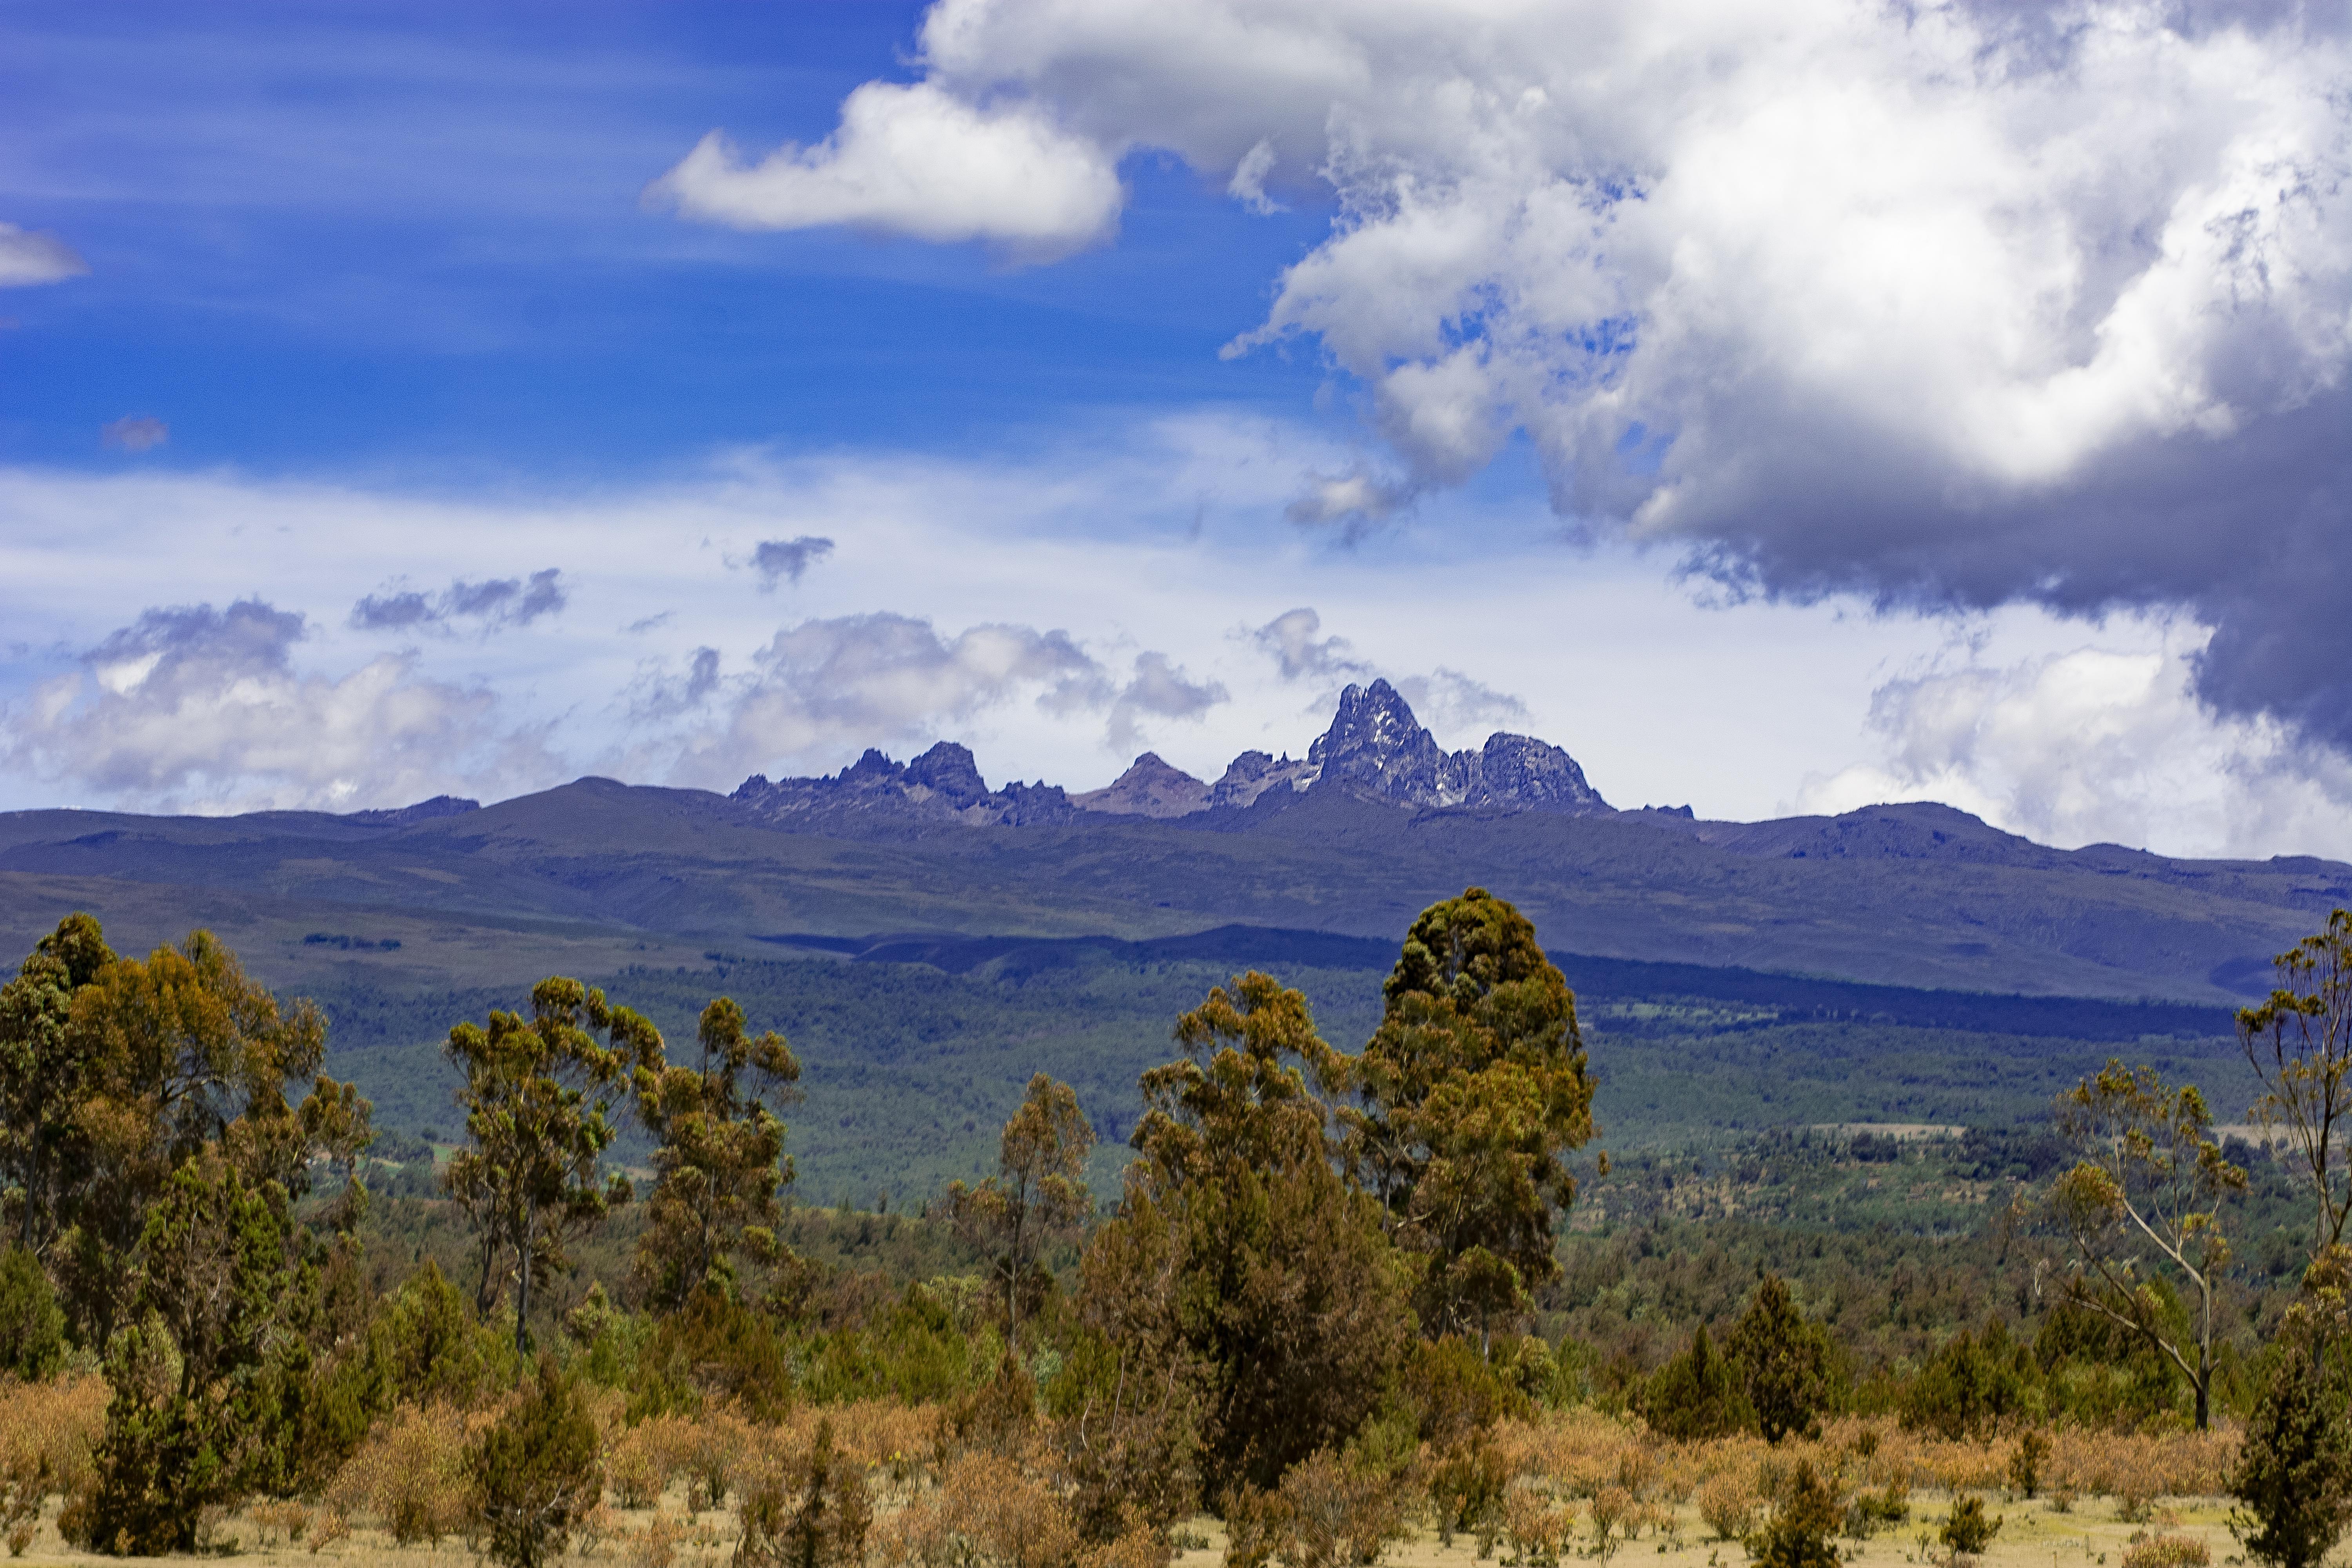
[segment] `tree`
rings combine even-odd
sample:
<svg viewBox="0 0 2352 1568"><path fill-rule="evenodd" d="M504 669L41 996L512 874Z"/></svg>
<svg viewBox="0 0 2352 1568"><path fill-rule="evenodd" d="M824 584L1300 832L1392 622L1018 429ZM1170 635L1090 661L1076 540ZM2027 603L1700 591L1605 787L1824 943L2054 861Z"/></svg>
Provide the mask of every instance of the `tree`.
<svg viewBox="0 0 2352 1568"><path fill-rule="evenodd" d="M1752 1560L1762 1568L1837 1568L1841 1559L1833 1538L1843 1521L1834 1487L1819 1474L1811 1459L1801 1462L1773 1510L1769 1524L1754 1538L1749 1549Z"/></svg>
<svg viewBox="0 0 2352 1568"><path fill-rule="evenodd" d="M133 1299L135 1319L110 1344L106 1373L111 1388L105 1433L94 1457L98 1477L87 1526L89 1545L122 1555L193 1551L203 1510L232 1504L283 1465L286 1436L269 1362L287 1346L286 1328L299 1293L286 1247L292 1226L282 1189L252 1187L234 1165L209 1155L175 1171L144 1226Z"/></svg>
<svg viewBox="0 0 2352 1568"><path fill-rule="evenodd" d="M2074 1253L2067 1299L2127 1330L2178 1367L2193 1387L2197 1429L2209 1429L2214 1363L2214 1296L2231 1253L2215 1208L2225 1194L2246 1188L2245 1173L2226 1160L2210 1137L2212 1117L2193 1086L2169 1089L2151 1067L2132 1070L2112 1059L2105 1070L2058 1099L2058 1129L2077 1152L2079 1163L2055 1183L2051 1204ZM2185 1331L2171 1326L2150 1269L2169 1269L2195 1293L2196 1304Z"/></svg>
<svg viewBox="0 0 2352 1568"><path fill-rule="evenodd" d="M2347 1121L2352 1119L2352 911L2339 908L2332 912L2324 929L2274 959L2276 984L2266 1003L2237 1014L2241 1046L2264 1089L2250 1111L2271 1142L2284 1144L2305 1175L2314 1205L2314 1257L2343 1243L2347 1220L2352 1220L2352 1175L2340 1155Z"/></svg>
<svg viewBox="0 0 2352 1568"><path fill-rule="evenodd" d="M1746 1397L1767 1440L1777 1443L1786 1435L1804 1432L1830 1402L1831 1346L1826 1332L1798 1310L1785 1280L1769 1273L1761 1280L1727 1342L1726 1351L1739 1366Z"/></svg>
<svg viewBox="0 0 2352 1568"><path fill-rule="evenodd" d="M1701 1323L1683 1352L1665 1363L1643 1388L1640 1410L1652 1430L1673 1441L1699 1441L1725 1436L1755 1426L1757 1416L1746 1399L1739 1366L1717 1352L1705 1325Z"/></svg>
<svg viewBox="0 0 2352 1568"><path fill-rule="evenodd" d="M365 1104L352 1089L320 1075L326 1022L314 1005L299 999L283 1009L267 987L247 977L234 952L201 929L177 947L159 947L145 959L104 963L71 991L64 1047L81 1076L70 1137L75 1181L57 1207L66 1225L51 1250L52 1264L82 1343L103 1345L123 1316L150 1209L178 1169L209 1152L231 1162L249 1188L276 1184L290 1200L308 1192L311 1159L322 1154L348 1164L371 1138ZM287 1085L307 1079L311 1087L300 1107L288 1103ZM79 938L83 965L94 960L92 932Z"/></svg>
<svg viewBox="0 0 2352 1568"><path fill-rule="evenodd" d="M451 1028L445 1052L466 1077L459 1097L471 1145L455 1153L443 1173L446 1185L477 1226L483 1245L483 1274L477 1304L487 1310L499 1258L511 1255L516 1281L515 1342L519 1355L529 1354L528 1318L534 1277L568 1267L569 1240L602 1220L611 1204L629 1195L625 1177L596 1181L601 1157L615 1136L611 1116L634 1066L659 1061L660 1037L639 1015L609 1006L603 993L564 977L550 977L533 987L531 1017L493 1010L487 1029L466 1021ZM601 1046L592 1029L604 1031L610 1044Z"/></svg>
<svg viewBox="0 0 2352 1568"><path fill-rule="evenodd" d="M30 1382L46 1378L62 1361L66 1347L65 1319L49 1281L33 1252L16 1245L0 1255L0 1373Z"/></svg>
<svg viewBox="0 0 2352 1568"><path fill-rule="evenodd" d="M767 1266L783 1255L775 1233L783 1215L778 1192L794 1177L778 1108L798 1100L801 1067L782 1036L772 1030L751 1038L741 1008L730 998L719 997L705 1007L698 1023L699 1064L692 1068L663 1062L656 1036L648 1060L642 1047L635 1080L642 1120L658 1142L651 1159L656 1174L636 1266L655 1304L677 1307L700 1289L733 1298L739 1255Z"/></svg>
<svg viewBox="0 0 2352 1568"><path fill-rule="evenodd" d="M2231 1527L2253 1559L2281 1568L2316 1568L2352 1521L2352 1451L2328 1387L2324 1356L2310 1334L2292 1333L2248 1424L2230 1485L2242 1506L2231 1515Z"/></svg>
<svg viewBox="0 0 2352 1568"><path fill-rule="evenodd" d="M1384 1237L1378 1205L1340 1180L1327 1106L1315 1091L1345 1088L1347 1062L1317 1035L1306 997L1255 972L1212 991L1202 1006L1180 1019L1175 1033L1187 1056L1142 1075L1147 1110L1131 1141L1138 1151L1118 1217L1098 1231L1085 1261L1081 1319L1117 1351L1118 1394L1105 1388L1106 1404L1159 1398L1181 1384L1196 1392L1203 1478L1211 1497L1231 1497L1238 1488L1271 1489L1291 1464L1323 1447L1343 1445L1368 1415L1391 1377L1410 1326L1402 1262ZM1123 1392L1130 1377L1150 1394Z"/></svg>
<svg viewBox="0 0 2352 1568"><path fill-rule="evenodd" d="M1002 1131L999 1173L971 1188L960 1181L951 1184L945 1201L956 1229L992 1254L1004 1288L1008 1340L1017 1350L1022 1298L1029 1292L1045 1245L1074 1234L1094 1205L1084 1183L1084 1168L1095 1137L1071 1088L1041 1073L1033 1076L1022 1104Z"/></svg>
<svg viewBox="0 0 2352 1568"><path fill-rule="evenodd" d="M1553 1237L1558 1215L1572 1202L1576 1184L1562 1156L1593 1136L1592 1093L1570 990L1539 947L1532 924L1506 901L1475 887L1422 912L1383 990L1384 1020L1354 1065L1360 1103L1347 1115L1349 1163L1385 1206L1399 1246L1425 1260L1416 1302L1427 1333L1476 1332L1484 1342L1496 1324L1525 1310L1530 1290L1558 1277Z"/></svg>
<svg viewBox="0 0 2352 1568"><path fill-rule="evenodd" d="M15 1185L19 1245L38 1256L62 1225L80 1141L76 1117L87 1079L84 1059L68 1033L73 995L116 960L93 916L69 914L23 962L17 977L0 988L0 1176Z"/></svg>
<svg viewBox="0 0 2352 1568"><path fill-rule="evenodd" d="M537 1568L562 1553L573 1526L599 1502L603 1480L598 1430L581 1389L560 1371L551 1358L542 1358L525 1397L496 1424L484 1430L467 1449L464 1468L476 1491L488 1557L505 1568Z"/></svg>

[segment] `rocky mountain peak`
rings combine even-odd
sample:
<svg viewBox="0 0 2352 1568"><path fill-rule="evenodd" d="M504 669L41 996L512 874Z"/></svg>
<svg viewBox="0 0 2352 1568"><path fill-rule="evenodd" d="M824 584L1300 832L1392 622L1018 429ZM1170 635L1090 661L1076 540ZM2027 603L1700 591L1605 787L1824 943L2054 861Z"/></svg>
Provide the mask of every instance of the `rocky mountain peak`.
<svg viewBox="0 0 2352 1568"><path fill-rule="evenodd" d="M1072 796L1072 804L1083 809L1116 815L1133 815L1160 817L1185 816L1207 808L1212 788L1204 782L1166 763L1156 752L1145 752L1110 786Z"/></svg>

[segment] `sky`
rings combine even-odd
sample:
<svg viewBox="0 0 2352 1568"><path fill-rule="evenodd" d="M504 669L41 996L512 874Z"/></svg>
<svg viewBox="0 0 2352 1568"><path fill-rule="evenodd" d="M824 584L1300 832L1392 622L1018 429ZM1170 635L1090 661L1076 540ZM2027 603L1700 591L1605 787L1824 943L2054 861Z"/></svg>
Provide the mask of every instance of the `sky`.
<svg viewBox="0 0 2352 1568"><path fill-rule="evenodd" d="M1347 682L1389 678L1449 747L1507 728L1566 745L1608 799L1739 819L1938 798L2042 840L2200 855L2352 854L2352 27L2341 5L1695 0L795 0L770 3L0 5L0 805L196 812L388 806L445 792L496 800L583 774L715 789L960 740L989 776L1099 786L1144 749L1211 779L1242 749L1303 752Z"/></svg>

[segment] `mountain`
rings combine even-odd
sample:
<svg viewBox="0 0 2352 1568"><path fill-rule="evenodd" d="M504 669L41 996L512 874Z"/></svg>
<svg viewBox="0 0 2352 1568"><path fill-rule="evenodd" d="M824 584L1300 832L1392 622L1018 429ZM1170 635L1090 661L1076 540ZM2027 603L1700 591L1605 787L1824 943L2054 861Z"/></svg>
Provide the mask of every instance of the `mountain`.
<svg viewBox="0 0 2352 1568"><path fill-rule="evenodd" d="M1210 785L1164 762L1156 752L1145 752L1111 785L1072 797L1072 804L1082 809L1108 815L1129 815L1160 818L1184 816L1209 808Z"/></svg>
<svg viewBox="0 0 2352 1568"><path fill-rule="evenodd" d="M2195 862L2103 845L2070 851L2036 844L1943 805L1900 805L1767 823L1709 822L1673 810L1612 811L1566 752L1528 737L1497 734L1475 751L1443 752L1392 689L1378 682L1343 692L1331 724L1299 760L1247 752L1209 785L1148 754L1108 788L1076 799L1045 783L989 785L967 747L944 742L903 764L875 751L826 779L750 779L730 795L591 779L474 809L457 802L345 816L290 811L203 819L81 811L0 813L0 942L18 953L70 909L97 911L125 947L143 948L205 923L233 942L272 985L363 972L389 988L507 984L522 973L608 973L619 964L694 965L777 934L1163 939L1238 923L1393 942L1422 907L1477 883L1517 901L1552 948L1598 958L1733 968L1885 985L2222 1005L2265 991L2269 960L2352 900L2352 867L2317 858Z"/></svg>
<svg viewBox="0 0 2352 1568"><path fill-rule="evenodd" d="M753 774L730 798L772 821L848 816L866 832L934 825L1024 826L1070 822L1077 813L1162 819L1255 805L1270 790L1294 795L1319 789L1413 808L1594 815L1612 811L1567 751L1532 737L1497 731L1478 750L1444 753L1400 694L1384 679L1349 687L1341 693L1332 723L1300 763L1253 750L1236 757L1213 786L1145 752L1112 784L1071 797L1059 786L1010 783L1000 791L989 788L967 747L942 742L904 765L872 748L837 775L772 780Z"/></svg>

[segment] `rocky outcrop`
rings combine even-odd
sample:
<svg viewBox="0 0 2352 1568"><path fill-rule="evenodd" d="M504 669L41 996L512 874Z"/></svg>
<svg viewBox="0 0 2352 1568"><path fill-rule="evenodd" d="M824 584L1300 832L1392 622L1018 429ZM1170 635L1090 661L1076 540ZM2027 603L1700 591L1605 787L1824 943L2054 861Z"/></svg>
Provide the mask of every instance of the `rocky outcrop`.
<svg viewBox="0 0 2352 1568"><path fill-rule="evenodd" d="M1105 814L1167 817L1185 816L1208 808L1211 788L1206 783L1171 765L1154 752L1148 752L1140 755L1111 785L1071 797L1071 803L1081 809Z"/></svg>
<svg viewBox="0 0 2352 1568"><path fill-rule="evenodd" d="M479 810L481 805L478 800L444 795L398 808L378 808L343 814L347 821L372 826L402 826L437 819Z"/></svg>
<svg viewBox="0 0 2352 1568"><path fill-rule="evenodd" d="M1071 821L1080 812L1171 819L1219 808L1251 808L1269 795L1334 789L1413 807L1591 815L1612 810L1586 780L1575 760L1562 749L1531 737L1497 731L1477 751L1444 752L1390 682L1379 680L1344 689L1331 725L1300 761L1253 750L1239 754L1213 786L1145 752L1110 785L1070 798L1059 786L1014 783L992 791L966 746L943 742L903 765L874 749L835 776L774 780L754 774L730 798L765 816L782 818L823 813L865 814L877 819L1014 826Z"/></svg>
<svg viewBox="0 0 2352 1568"><path fill-rule="evenodd" d="M835 813L853 813L903 819L961 823L971 826L1024 826L1070 820L1075 809L1062 787L1013 782L992 791L980 773L971 750L960 744L941 742L905 764L872 748L836 775L772 781L756 773L732 793L731 799L762 816L777 818Z"/></svg>
<svg viewBox="0 0 2352 1568"><path fill-rule="evenodd" d="M1238 755L1211 790L1208 803L1211 807L1248 807L1269 790L1297 791L1308 787L1319 773L1319 766L1307 761L1291 759L1286 753L1278 760L1264 751L1251 750Z"/></svg>
<svg viewBox="0 0 2352 1568"><path fill-rule="evenodd" d="M1316 789L1342 788L1416 806L1546 811L1566 815L1589 815L1612 811L1565 750L1532 737L1505 732L1491 734L1481 750L1444 752L1399 693L1383 679L1366 687L1350 685L1342 694L1333 725L1308 752Z"/></svg>

